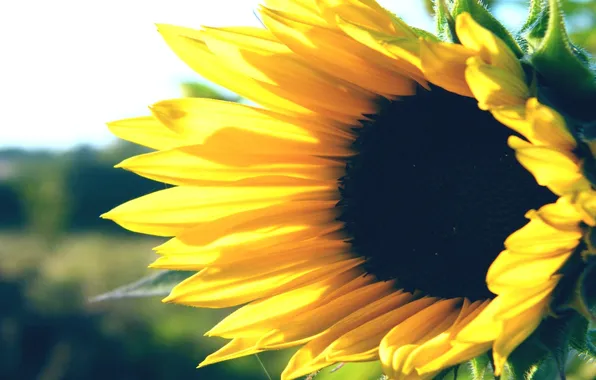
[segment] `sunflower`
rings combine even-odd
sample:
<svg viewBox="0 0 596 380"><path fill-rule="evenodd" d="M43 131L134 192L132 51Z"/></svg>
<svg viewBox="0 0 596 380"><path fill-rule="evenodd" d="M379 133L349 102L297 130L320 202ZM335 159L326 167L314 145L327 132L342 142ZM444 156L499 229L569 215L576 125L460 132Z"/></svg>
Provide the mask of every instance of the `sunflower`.
<svg viewBox="0 0 596 380"><path fill-rule="evenodd" d="M449 8L440 2L436 12L443 16L443 39L411 27L372 0L268 0L258 9L265 28L237 27L192 29L168 25L157 27L171 49L197 73L258 104L254 106L217 100L190 98L160 101L151 107L152 116L118 121L108 125L116 136L157 150L122 161L118 167L173 186L128 202L103 215L131 231L172 238L155 249L160 256L151 267L198 272L174 288L164 301L211 309L242 305L206 334L230 339L229 343L205 359L200 366L270 350L299 346L281 377L294 379L338 362L380 361L389 379L432 378L446 369L490 352L495 375L502 373L512 352L532 335L543 320L566 308L591 314L557 289L586 268L594 252L588 238L595 224L596 198L586 169L593 161L590 145L580 138L571 123L579 119L572 108L559 112L564 97L541 96L556 85L544 75L548 54L536 54L535 65L526 59L528 52L548 49L518 44L478 3L462 1ZM552 40L554 24L561 28L558 13L552 12L544 41Z"/></svg>

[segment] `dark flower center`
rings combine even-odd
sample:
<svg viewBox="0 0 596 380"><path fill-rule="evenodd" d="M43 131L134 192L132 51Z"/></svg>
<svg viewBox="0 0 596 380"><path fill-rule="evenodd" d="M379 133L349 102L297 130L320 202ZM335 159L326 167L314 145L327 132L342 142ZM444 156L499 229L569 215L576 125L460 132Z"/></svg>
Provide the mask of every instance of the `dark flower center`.
<svg viewBox="0 0 596 380"><path fill-rule="evenodd" d="M534 177L516 161L513 150L507 146L507 138L514 133L493 118L490 113L478 109L476 100L451 93L433 86L431 91L419 88L417 95L394 101L381 100L379 112L363 122L354 145L358 154L347 161L345 178L340 179L341 203L341 217L356 255L367 257L367 270L383 280L396 279L398 287L411 291L418 289L428 295L443 297L467 297L472 300L494 297L485 284L487 270L495 258L504 248L504 239L525 224L524 213L557 199L549 190L536 184Z"/></svg>

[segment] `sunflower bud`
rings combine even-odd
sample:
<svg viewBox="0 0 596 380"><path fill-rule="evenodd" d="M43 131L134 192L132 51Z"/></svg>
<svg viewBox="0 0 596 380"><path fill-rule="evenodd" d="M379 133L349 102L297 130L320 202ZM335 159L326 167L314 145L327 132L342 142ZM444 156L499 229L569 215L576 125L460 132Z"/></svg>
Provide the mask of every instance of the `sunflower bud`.
<svg viewBox="0 0 596 380"><path fill-rule="evenodd" d="M593 139L596 127L594 120L596 119L592 105L596 103L596 84L595 73L590 70L587 54L570 42L565 26L558 0L548 0L548 2L533 1L529 17L526 23L526 38L530 46L535 46L535 50L530 53L530 62L540 77L543 93L551 102L558 103L564 110L577 124L577 128L587 136L589 140Z"/></svg>

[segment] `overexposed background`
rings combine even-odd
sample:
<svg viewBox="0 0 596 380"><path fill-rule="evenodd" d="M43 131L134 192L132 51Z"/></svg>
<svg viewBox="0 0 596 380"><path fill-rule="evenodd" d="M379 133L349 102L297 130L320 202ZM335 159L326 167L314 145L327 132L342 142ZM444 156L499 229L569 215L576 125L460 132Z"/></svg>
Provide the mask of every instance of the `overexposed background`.
<svg viewBox="0 0 596 380"><path fill-rule="evenodd" d="M255 14L259 0L105 0L101 1L61 0L20 0L0 2L0 103L3 111L0 120L0 147L48 148L67 149L83 143L102 147L114 140L105 126L106 121L147 114L147 106L158 100L180 96L179 83L184 80L199 78L171 52L156 31L155 23L167 23L192 27L235 25L260 25ZM397 0L385 0L383 4L415 26L432 30L432 23L421 2Z"/></svg>

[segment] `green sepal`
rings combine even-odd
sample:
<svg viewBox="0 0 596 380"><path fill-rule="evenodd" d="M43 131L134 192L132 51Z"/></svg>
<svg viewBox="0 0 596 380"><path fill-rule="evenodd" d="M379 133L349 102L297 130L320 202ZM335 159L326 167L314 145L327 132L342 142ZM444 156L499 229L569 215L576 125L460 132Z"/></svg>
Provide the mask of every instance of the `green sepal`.
<svg viewBox="0 0 596 380"><path fill-rule="evenodd" d="M459 380L457 379L464 380L469 380L471 375L469 368L464 364L466 363L462 363L445 369L440 372L433 377L433 380Z"/></svg>
<svg viewBox="0 0 596 380"><path fill-rule="evenodd" d="M562 277L553 293L550 305L551 312L555 315L559 315L565 313L571 309L573 309L573 305L577 297L578 280L585 268L585 260L581 257L583 256L582 252L586 250L586 242L582 241L581 243L563 266L558 272Z"/></svg>
<svg viewBox="0 0 596 380"><path fill-rule="evenodd" d="M529 9L528 16L526 20L520 30L524 31L529 29L541 19L545 8L544 5L544 0L530 0L530 4Z"/></svg>
<svg viewBox="0 0 596 380"><path fill-rule="evenodd" d="M535 48L544 37L546 33L548 25L549 13L548 0L531 0L528 16L524 24L521 28L519 34L524 36L529 45Z"/></svg>
<svg viewBox="0 0 596 380"><path fill-rule="evenodd" d="M596 80L594 75L587 64L586 57L583 52L572 45L567 34L558 0L548 0L548 6L544 7L543 13L548 15L548 22L546 31L537 48L530 56L530 60L535 69L543 78L545 86L552 88L557 93L559 98L568 100L562 110L574 117L578 114L582 115L587 112L590 116L581 118L588 121L593 120L594 115L593 106L596 102ZM541 34L541 26L536 26L539 32L537 36ZM580 108L577 112L570 108Z"/></svg>
<svg viewBox="0 0 596 380"><path fill-rule="evenodd" d="M570 332L570 345L573 349L577 350L580 355L591 360L596 360L596 347L594 342L596 341L596 330L590 328L591 324L584 317L577 313Z"/></svg>
<svg viewBox="0 0 596 380"><path fill-rule="evenodd" d="M410 27L410 28L418 37L422 37L425 39L430 40L436 42L440 42L441 40L435 35L425 30L414 27Z"/></svg>
<svg viewBox="0 0 596 380"><path fill-rule="evenodd" d="M128 298L134 298L154 296L167 296L175 286L192 275L197 273L192 271L183 271L165 270L141 279L133 283L123 286L111 291L94 297L89 300L92 302L97 302L111 299Z"/></svg>
<svg viewBox="0 0 596 380"><path fill-rule="evenodd" d="M472 377L473 380L485 380L494 379L493 372L491 365L491 360L488 354L484 354L472 359L468 362Z"/></svg>
<svg viewBox="0 0 596 380"><path fill-rule="evenodd" d="M441 372L434 376L433 380L445 380L447 376L451 371L451 369L446 369L442 371ZM452 376L452 378L457 378L454 376Z"/></svg>
<svg viewBox="0 0 596 380"><path fill-rule="evenodd" d="M574 300L573 298L569 305L585 318L592 322L596 322L596 257L592 254L585 254L584 257L586 263L583 272L578 276Z"/></svg>
<svg viewBox="0 0 596 380"><path fill-rule="evenodd" d="M556 366L556 370L561 377L564 378L565 366L569 353L572 333L575 329L575 325L578 321L578 314L571 310L555 317L550 317L543 321L538 330L540 342L548 351Z"/></svg>
<svg viewBox="0 0 596 380"><path fill-rule="evenodd" d="M455 0L451 14L453 18L457 18L458 15L465 12L469 13L475 21L504 41L507 46L511 49L518 58L522 58L525 54L515 39L508 31L488 10L479 0Z"/></svg>
<svg viewBox="0 0 596 380"><path fill-rule="evenodd" d="M523 342L509 355L501 378L511 380L537 380L554 378L556 377L544 377L545 374L552 371L552 362L549 364L549 352L540 342L538 332L535 332Z"/></svg>
<svg viewBox="0 0 596 380"><path fill-rule="evenodd" d="M434 0L434 8L435 22L438 36L443 40L455 43L459 43L455 28L455 21L453 17L445 0Z"/></svg>

